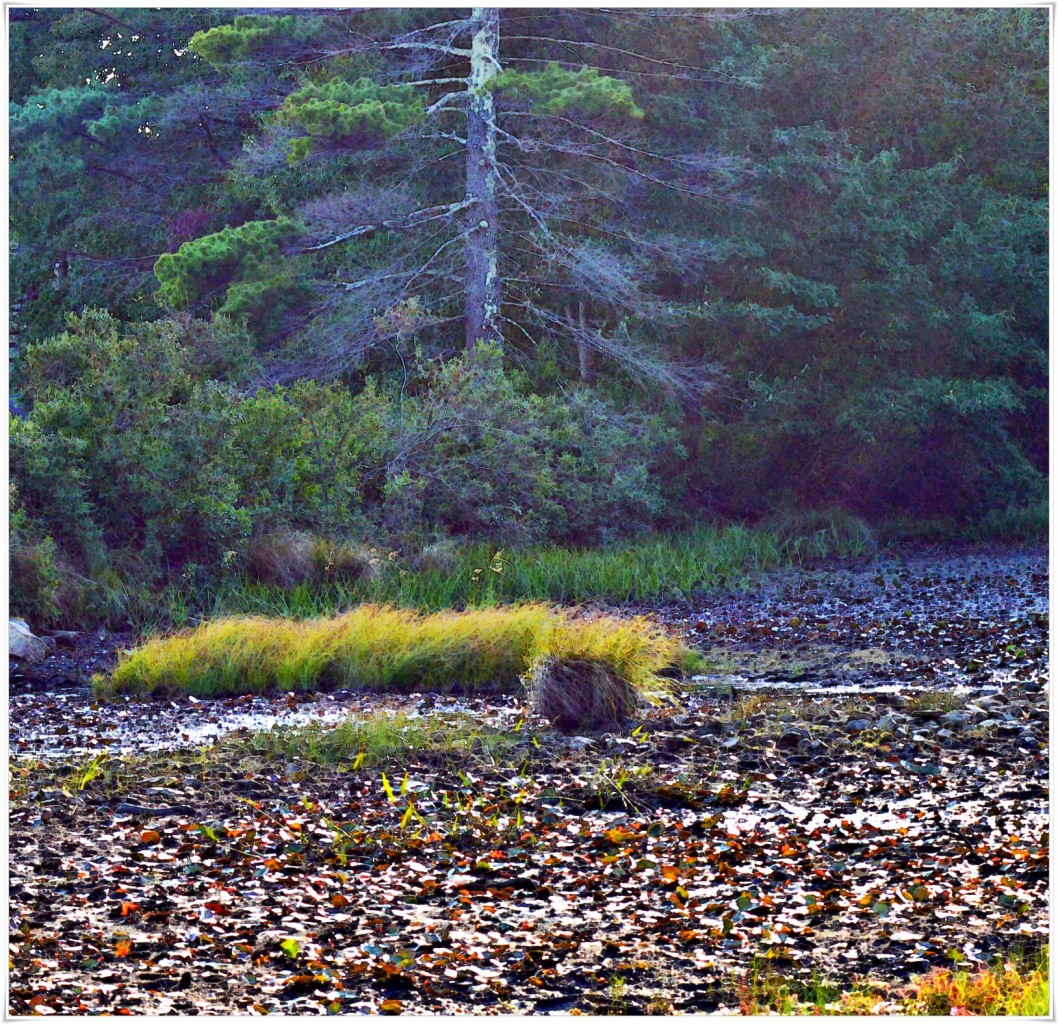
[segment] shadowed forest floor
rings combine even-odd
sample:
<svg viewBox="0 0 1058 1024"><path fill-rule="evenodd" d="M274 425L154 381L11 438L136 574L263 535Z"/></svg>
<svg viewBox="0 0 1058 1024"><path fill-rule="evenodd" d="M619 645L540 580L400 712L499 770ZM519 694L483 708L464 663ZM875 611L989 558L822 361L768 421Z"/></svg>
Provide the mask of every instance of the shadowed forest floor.
<svg viewBox="0 0 1058 1024"><path fill-rule="evenodd" d="M649 710L622 735L559 737L514 697L371 696L351 693L95 703L67 665L68 686L11 696L11 1013L355 1012L596 1013L734 1012L766 1005L773 977L797 986L805 1000L875 1012L904 1012L913 1005L913 978L957 962L972 969L998 955L1034 953L1047 941L1047 555L1042 551L897 559L766 577L750 590L653 610L707 655L709 672L692 680L681 705ZM365 724L346 750L327 745L325 727L352 712Z"/></svg>

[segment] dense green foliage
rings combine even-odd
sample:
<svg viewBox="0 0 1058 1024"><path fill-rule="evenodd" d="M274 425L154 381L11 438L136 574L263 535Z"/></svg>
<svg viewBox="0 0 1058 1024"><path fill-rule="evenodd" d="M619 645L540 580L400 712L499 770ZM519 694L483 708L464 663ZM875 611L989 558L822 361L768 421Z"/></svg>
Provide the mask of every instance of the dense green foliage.
<svg viewBox="0 0 1058 1024"><path fill-rule="evenodd" d="M376 146L420 122L424 115L422 98L414 87L382 85L361 77L352 83L335 78L320 85L311 82L287 97L279 113L280 123L297 126L307 134L290 142L290 160L302 159L328 141L348 146Z"/></svg>
<svg viewBox="0 0 1058 1024"><path fill-rule="evenodd" d="M11 12L11 277L20 349L12 378L27 415L11 424L13 595L18 609L52 621L92 604L120 617L103 596L133 585L227 587L250 564L253 544L282 530L408 552L467 538L500 546L596 544L718 516L769 523L837 508L877 525L882 535L985 530L1024 537L1043 523L1047 447L1047 23L1038 9L816 9L722 18L541 10L501 16L498 73L487 83L498 114L503 349L463 356L464 222L424 215L463 197L466 50L437 51L448 38L428 10L323 11L268 15L197 9L24 9Z"/></svg>
<svg viewBox="0 0 1058 1024"><path fill-rule="evenodd" d="M602 75L596 68L586 67L573 72L563 68L556 62L550 62L543 71L522 72L508 69L495 77L489 85L494 88L529 97L533 101L534 109L552 114L560 114L576 109L592 115L612 114L642 119L645 113L636 105L632 90L628 84L610 76Z"/></svg>

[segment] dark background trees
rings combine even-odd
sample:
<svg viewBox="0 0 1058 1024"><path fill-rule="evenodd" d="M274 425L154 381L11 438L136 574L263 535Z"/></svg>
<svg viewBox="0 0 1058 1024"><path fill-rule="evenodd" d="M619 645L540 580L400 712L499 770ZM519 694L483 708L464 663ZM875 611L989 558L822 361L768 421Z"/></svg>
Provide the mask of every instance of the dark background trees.
<svg viewBox="0 0 1058 1024"><path fill-rule="evenodd" d="M21 352L13 374L29 416L13 433L13 474L23 534L53 539L86 572L120 550L166 580L191 565L237 564L250 537L279 525L389 537L403 530L577 542L714 516L755 519L775 511L840 506L877 523L903 516L970 522L1042 501L1046 456L1047 15L1034 9L711 11L494 10L278 10L18 9L11 13L11 277ZM284 479L243 494L223 458L196 460L180 436L220 453L229 438L244 446L267 418ZM164 354L165 384L137 370L140 344ZM118 463L139 482L116 507L107 491ZM179 462L177 494L157 490Z"/></svg>

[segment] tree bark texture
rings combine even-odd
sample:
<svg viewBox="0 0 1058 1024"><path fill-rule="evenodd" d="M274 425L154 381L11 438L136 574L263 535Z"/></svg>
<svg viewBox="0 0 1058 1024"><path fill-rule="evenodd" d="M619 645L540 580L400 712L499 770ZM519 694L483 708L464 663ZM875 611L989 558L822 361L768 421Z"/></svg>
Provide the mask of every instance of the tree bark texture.
<svg viewBox="0 0 1058 1024"><path fill-rule="evenodd" d="M502 344L500 309L501 303L501 285L498 264L498 225L495 104L489 83L499 70L499 10L494 8L474 8L473 12L474 32L471 49L468 100L466 183L466 199L471 202L467 215L466 254L466 344L469 351L480 341Z"/></svg>

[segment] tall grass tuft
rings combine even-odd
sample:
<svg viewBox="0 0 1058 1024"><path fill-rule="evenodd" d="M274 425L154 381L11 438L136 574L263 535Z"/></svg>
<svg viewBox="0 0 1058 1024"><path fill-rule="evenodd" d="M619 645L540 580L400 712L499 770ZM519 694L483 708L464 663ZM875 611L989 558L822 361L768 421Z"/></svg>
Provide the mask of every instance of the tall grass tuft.
<svg viewBox="0 0 1058 1024"><path fill-rule="evenodd" d="M538 603L427 614L388 606L366 605L335 617L302 620L247 617L221 619L173 636L156 638L122 658L109 679L97 678L97 692L103 695L118 693L145 694L184 692L199 696L243 694L273 689L295 691L355 688L383 691L474 692L484 689L517 692L522 688L522 678L540 658L578 659L606 666L608 671L644 696L655 696L667 687L659 672L684 662L687 650L645 618L584 617Z"/></svg>

